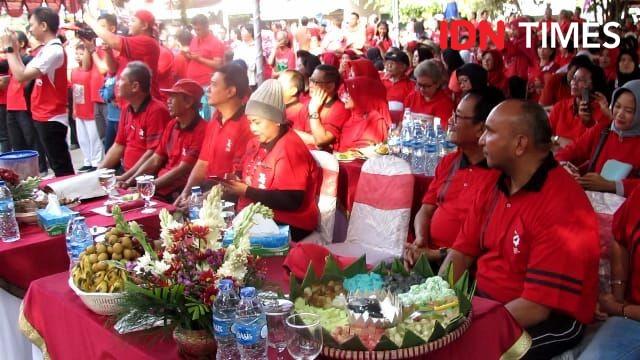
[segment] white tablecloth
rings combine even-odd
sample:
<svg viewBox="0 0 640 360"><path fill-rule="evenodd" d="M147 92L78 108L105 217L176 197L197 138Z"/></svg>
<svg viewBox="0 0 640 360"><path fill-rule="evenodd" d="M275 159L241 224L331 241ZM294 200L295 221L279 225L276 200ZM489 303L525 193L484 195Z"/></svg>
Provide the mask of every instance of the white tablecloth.
<svg viewBox="0 0 640 360"><path fill-rule="evenodd" d="M32 353L31 344L28 339L23 336L18 327L19 308L22 300L12 295L0 288L0 360L27 360L32 359Z"/></svg>

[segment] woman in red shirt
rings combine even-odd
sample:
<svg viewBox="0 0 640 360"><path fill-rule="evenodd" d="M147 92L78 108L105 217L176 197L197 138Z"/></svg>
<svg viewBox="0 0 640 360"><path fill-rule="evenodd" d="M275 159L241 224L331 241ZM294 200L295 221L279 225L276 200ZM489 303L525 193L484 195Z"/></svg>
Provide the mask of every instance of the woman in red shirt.
<svg viewBox="0 0 640 360"><path fill-rule="evenodd" d="M593 64L587 55L581 55L574 57L568 67L566 72L557 72L545 79L544 86L539 102L544 107L552 106L556 103L560 101L571 97L570 86L570 82L578 66L588 66Z"/></svg>
<svg viewBox="0 0 640 360"><path fill-rule="evenodd" d="M495 87L500 90L504 93L507 91L508 87L507 79L505 75L505 68L502 56L500 52L496 50L490 50L483 53L482 58L482 66L487 72L487 76L488 84Z"/></svg>
<svg viewBox="0 0 640 360"><path fill-rule="evenodd" d="M283 91L277 80L267 80L252 94L245 108L245 113L250 121L250 128L255 137L249 142L242 164L242 180L230 180L222 183L227 194L239 196L238 205L239 210L254 202L260 202L274 211L274 219L277 223L289 225L292 241L299 241L316 229L319 219L319 212L316 200L318 194L320 173L318 166L305 145L297 134L289 128L284 116Z"/></svg>
<svg viewBox="0 0 640 360"><path fill-rule="evenodd" d="M344 123L339 141L338 151L342 152L352 149L363 148L375 144L383 142L386 138L388 128L391 123L391 119L386 98L386 90L381 81L360 76L345 80L345 92L343 96L343 100L346 109L351 110L351 117Z"/></svg>
<svg viewBox="0 0 640 360"><path fill-rule="evenodd" d="M568 161L580 168L582 176L578 177L578 181L586 190L616 193L622 196L628 196L637 186L640 180L640 80L632 80L616 91L613 96L613 105L610 113L604 115L613 119L612 125L598 124L589 130L573 144L558 152L556 158L560 161ZM611 171L607 170L608 174L601 174L606 167L607 163ZM601 106L607 109L606 100L600 99L606 103Z"/></svg>
<svg viewBox="0 0 640 360"><path fill-rule="evenodd" d="M392 42L389 36L389 29L388 25L385 21L381 21L377 26L376 33L372 40L370 44L371 47L378 47L381 52L383 57L392 45Z"/></svg>

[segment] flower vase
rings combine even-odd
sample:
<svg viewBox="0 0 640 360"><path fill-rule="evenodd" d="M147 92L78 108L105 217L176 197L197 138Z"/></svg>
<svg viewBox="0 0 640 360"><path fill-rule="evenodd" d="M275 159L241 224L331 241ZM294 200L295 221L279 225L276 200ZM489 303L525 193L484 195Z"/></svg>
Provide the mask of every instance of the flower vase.
<svg viewBox="0 0 640 360"><path fill-rule="evenodd" d="M207 330L191 330L185 329L180 326L176 326L173 332L173 338L177 345L181 358L191 360L215 359L217 347L217 345L212 333Z"/></svg>

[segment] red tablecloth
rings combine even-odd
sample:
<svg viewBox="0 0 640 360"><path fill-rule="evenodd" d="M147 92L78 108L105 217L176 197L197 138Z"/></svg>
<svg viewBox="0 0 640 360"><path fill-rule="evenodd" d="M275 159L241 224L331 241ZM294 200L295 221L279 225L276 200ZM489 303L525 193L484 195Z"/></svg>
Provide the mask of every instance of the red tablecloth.
<svg viewBox="0 0 640 360"><path fill-rule="evenodd" d="M81 301L67 286L68 273L64 272L33 281L24 300L23 314L28 322L44 340L48 352L52 359L178 359L175 342L169 337L150 343L148 339L135 334L119 335L110 327L106 325L107 318L94 314L83 305ZM497 359L515 344L522 335L522 331L514 320L502 305L492 301L476 297L473 301L473 318L470 328L457 340L446 347L429 355L429 359ZM278 264L278 258L273 258L268 266L271 274L283 274L283 269Z"/></svg>
<svg viewBox="0 0 640 360"><path fill-rule="evenodd" d="M63 235L50 237L36 225L21 226L21 240L11 243L0 243L0 278L11 284L23 289L27 289L32 281L45 276L58 273L67 270L69 266L65 240ZM137 221L152 239L157 239L159 235L159 224L158 211L152 214L142 214L140 209L123 213L127 221ZM103 205L105 199L96 199L80 205L75 210L87 218L88 226L114 226L113 218L96 214L90 211ZM174 206L154 200L157 204L156 209L166 208L173 212Z"/></svg>
<svg viewBox="0 0 640 360"><path fill-rule="evenodd" d="M356 190L362 167L365 161L359 160L347 162L340 162L339 165L338 186L337 193L338 205L349 213L351 211L355 197ZM425 175L414 175L415 179L413 197L413 205L412 214L415 214L421 205L421 201L432 179L433 178Z"/></svg>

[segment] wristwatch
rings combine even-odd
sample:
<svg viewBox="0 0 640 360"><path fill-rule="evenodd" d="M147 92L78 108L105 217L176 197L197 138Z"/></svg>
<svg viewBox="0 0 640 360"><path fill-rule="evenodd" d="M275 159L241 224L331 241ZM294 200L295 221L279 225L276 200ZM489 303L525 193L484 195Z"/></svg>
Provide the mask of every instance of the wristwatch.
<svg viewBox="0 0 640 360"><path fill-rule="evenodd" d="M11 46L7 46L4 50L5 53L12 53L14 52L14 48Z"/></svg>
<svg viewBox="0 0 640 360"><path fill-rule="evenodd" d="M320 118L319 113L311 113L309 116L310 119L318 119Z"/></svg>

